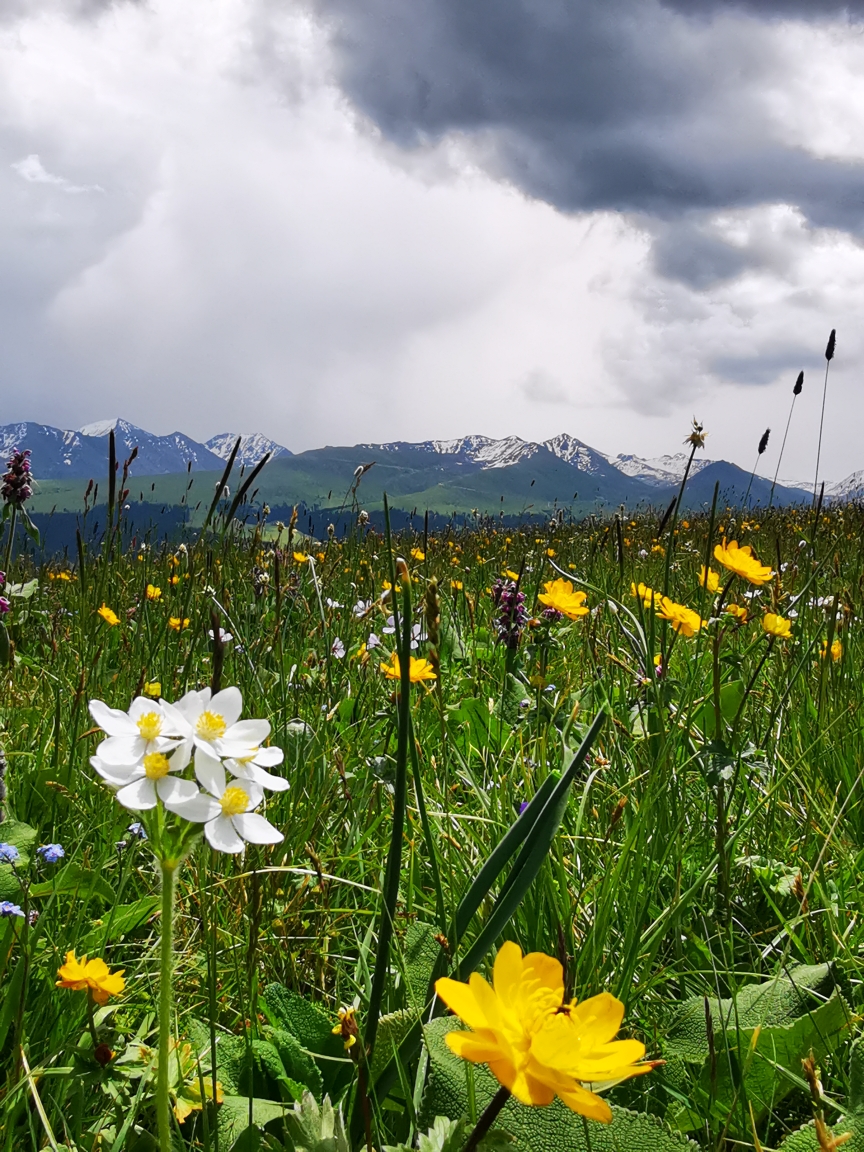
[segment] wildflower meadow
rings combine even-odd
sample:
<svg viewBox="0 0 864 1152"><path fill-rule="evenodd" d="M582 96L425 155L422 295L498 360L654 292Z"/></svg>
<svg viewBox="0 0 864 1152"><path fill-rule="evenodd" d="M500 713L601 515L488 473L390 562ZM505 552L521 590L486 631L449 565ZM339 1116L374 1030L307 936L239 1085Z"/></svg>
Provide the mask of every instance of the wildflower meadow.
<svg viewBox="0 0 864 1152"><path fill-rule="evenodd" d="M230 459L202 528L181 540L131 536L112 486L103 540L70 556L40 559L28 542L31 460L16 452L5 479L0 600L0 1141L3 1149L127 1150L473 1152L679 1152L686 1149L804 1152L864 1148L864 891L863 506L814 503L780 509L714 506L690 513L685 486L673 508L569 521L563 514L509 528L484 515L434 531L375 531L363 509L360 477L352 487L351 531L316 540L246 504L250 479L227 501ZM705 437L697 425L689 438L692 459Z"/></svg>

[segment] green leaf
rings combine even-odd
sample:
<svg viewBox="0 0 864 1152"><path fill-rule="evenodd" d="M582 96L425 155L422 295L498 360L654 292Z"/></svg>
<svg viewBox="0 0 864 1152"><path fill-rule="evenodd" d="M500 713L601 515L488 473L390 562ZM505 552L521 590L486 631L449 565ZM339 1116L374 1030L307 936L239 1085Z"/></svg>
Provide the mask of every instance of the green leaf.
<svg viewBox="0 0 864 1152"><path fill-rule="evenodd" d="M545 1107L527 1107L511 1097L495 1122L496 1129L509 1133L513 1140L513 1152L684 1152L696 1152L697 1146L681 1133L671 1132L656 1117L612 1105L613 1121L608 1125L586 1120L569 1110L558 1100ZM451 1053L444 1040L447 1033L462 1026L452 1017L433 1020L425 1029L430 1065L429 1076L418 1119L420 1126L427 1127L435 1117L444 1116L452 1120L468 1116L469 1108L465 1062ZM499 1088L499 1083L484 1066L472 1066L477 1115L481 1114Z"/></svg>
<svg viewBox="0 0 864 1152"><path fill-rule="evenodd" d="M722 684L720 690L720 708L722 719L731 724L737 713L745 691L745 685L742 680L736 679ZM716 731L716 717L713 697L708 697L694 715L696 722L701 729L706 740L714 740L718 735Z"/></svg>
<svg viewBox="0 0 864 1152"><path fill-rule="evenodd" d="M490 713L489 707L486 701L471 697L464 699L455 709L448 711L448 721L456 730L456 739L466 756L472 748L481 753L490 747L497 752L504 745L512 730L496 713Z"/></svg>
<svg viewBox="0 0 864 1152"><path fill-rule="evenodd" d="M418 1152L459 1152L464 1143L464 1135L465 1123L464 1119L452 1120L443 1116L437 1116L426 1134L420 1133L418 1137ZM384 1145L383 1152L413 1152L413 1149L405 1145L398 1145L392 1146Z"/></svg>
<svg viewBox="0 0 864 1152"><path fill-rule="evenodd" d="M34 898L49 897L54 894L73 894L81 898L99 897L109 904L113 903L115 896L114 890L100 874L75 862L70 862L56 872L52 879L32 885L29 895Z"/></svg>
<svg viewBox="0 0 864 1152"><path fill-rule="evenodd" d="M26 823L13 820L9 820L0 825L0 843L8 844L18 849L19 857L14 866L7 864L0 864L0 900L14 900L22 894L21 886L17 874L24 874L29 870L32 859L32 851L37 838L37 831Z"/></svg>
<svg viewBox="0 0 864 1152"><path fill-rule="evenodd" d="M294 1092L295 1099L301 1099L303 1089L309 1089L318 1100L324 1094L321 1073L313 1058L308 1055L298 1039L286 1029L277 1027L266 1028L266 1037L279 1054L287 1078L302 1089L298 1092Z"/></svg>
<svg viewBox="0 0 864 1152"><path fill-rule="evenodd" d="M39 583L38 579L34 578L24 583L8 584L5 589L9 596L16 598L29 599L34 594L38 587Z"/></svg>
<svg viewBox="0 0 864 1152"><path fill-rule="evenodd" d="M333 1109L329 1097L325 1097L320 1107L310 1093L305 1093L303 1097L286 1116L286 1125L291 1135L295 1148L295 1152L349 1152L349 1145L340 1108Z"/></svg>
<svg viewBox="0 0 864 1152"><path fill-rule="evenodd" d="M241 1137L248 1141L249 1137L245 1135L249 1128L249 1100L248 1096L232 1095L225 1095L217 1113L220 1152L231 1152L237 1145ZM285 1105L268 1099L252 1098L252 1127L258 1128L286 1116L288 1111Z"/></svg>
<svg viewBox="0 0 864 1152"><path fill-rule="evenodd" d="M291 1100L295 1099L295 1092L286 1092L286 1071L280 1056L274 1045L265 1040L253 1039L242 1036L220 1036L217 1040L217 1075L225 1090L232 1094L269 1098L289 1096Z"/></svg>
<svg viewBox="0 0 864 1152"><path fill-rule="evenodd" d="M410 1006L420 1010L427 1002L431 982L437 966L441 961L443 953L441 947L435 938L436 932L434 927L414 920L408 927L403 946L404 975L406 990L406 998Z"/></svg>
<svg viewBox="0 0 864 1152"><path fill-rule="evenodd" d="M392 1058L396 1057L400 1045L414 1024L417 1017L412 1012L402 1011L382 1016L379 1021L375 1047L370 1072L370 1082L375 1085L377 1078Z"/></svg>
<svg viewBox="0 0 864 1152"><path fill-rule="evenodd" d="M261 1004L271 1024L290 1032L307 1051L322 1057L319 1067L322 1079L322 1091L334 1094L352 1074L352 1064L345 1061L345 1052L341 1038L332 1031L335 1020L315 1004L304 999L296 993L282 985L274 983L267 986L262 995Z"/></svg>
<svg viewBox="0 0 864 1152"><path fill-rule="evenodd" d="M693 997L684 1002L671 1023L664 1050L671 1082L683 1087L682 1067L692 1065L695 1078L693 1109L676 1102L666 1116L684 1131L696 1127L713 1099L725 1114L736 1099L748 1101L758 1122L792 1090L800 1076L800 1061L812 1050L817 1060L832 1052L849 1025L853 1014L835 984L831 965L801 966L778 978L744 987L733 999ZM710 1014L716 1056L712 1074L707 1018ZM795 1077L783 1075L786 1069Z"/></svg>

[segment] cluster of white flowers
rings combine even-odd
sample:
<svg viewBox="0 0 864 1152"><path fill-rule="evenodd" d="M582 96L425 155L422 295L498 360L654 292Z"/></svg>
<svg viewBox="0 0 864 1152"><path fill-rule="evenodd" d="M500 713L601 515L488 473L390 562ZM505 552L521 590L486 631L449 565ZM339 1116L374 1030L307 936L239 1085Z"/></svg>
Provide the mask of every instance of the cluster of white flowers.
<svg viewBox="0 0 864 1152"><path fill-rule="evenodd" d="M128 712L112 709L100 700L90 701L90 715L107 736L89 762L106 783L115 790L118 801L133 812L155 808L160 801L165 808L191 822L203 824L205 837L214 849L228 853L242 852L245 842L264 845L280 842L284 836L255 810L263 800L264 790L282 791L290 787L287 781L267 771L281 763L284 756L280 748L261 746L270 734L270 722L260 719L241 720L242 697L238 688L232 686L212 695L210 688L189 692L175 704L137 696ZM195 780L181 775L192 763Z"/></svg>

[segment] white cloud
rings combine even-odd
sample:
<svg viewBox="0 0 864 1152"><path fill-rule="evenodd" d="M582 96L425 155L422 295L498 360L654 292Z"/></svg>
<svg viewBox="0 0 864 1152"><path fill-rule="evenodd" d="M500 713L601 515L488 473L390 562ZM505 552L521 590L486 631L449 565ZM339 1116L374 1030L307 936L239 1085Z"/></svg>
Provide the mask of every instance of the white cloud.
<svg viewBox="0 0 864 1152"><path fill-rule="evenodd" d="M0 289L10 304L0 323L4 375L17 382L3 419L33 419L74 427L115 412L158 433L180 428L200 438L231 428L258 429L296 450L328 443L457 436L472 432L544 438L565 430L602 449L652 455L677 449L694 410L710 431L709 451L750 466L763 428L781 428L799 365L808 372L783 470L806 475L816 450L812 420L820 358L830 326L839 328L825 437L834 478L864 464L854 431L863 414L854 379L864 351L856 320L864 303L864 254L849 235L811 228L785 206L716 214L695 224L705 263L683 277L660 274L658 251L672 264L688 260L656 223L601 212L567 217L478 169L469 141L452 136L434 148L403 155L357 117L329 76L326 41L301 8L275 9L249 0L152 0L149 5L119 5L83 23L49 11L0 30L0 145L12 160L0 183ZM278 90L259 63L264 49L279 68ZM775 435L763 460L767 472L781 437ZM729 276L710 279L730 251Z"/></svg>
<svg viewBox="0 0 864 1152"><path fill-rule="evenodd" d="M11 167L23 179L32 183L52 184L62 188L66 192L72 194L84 193L93 191L100 192L105 191L98 185L76 185L62 177L51 174L44 167L38 154L32 154L23 159L12 163Z"/></svg>

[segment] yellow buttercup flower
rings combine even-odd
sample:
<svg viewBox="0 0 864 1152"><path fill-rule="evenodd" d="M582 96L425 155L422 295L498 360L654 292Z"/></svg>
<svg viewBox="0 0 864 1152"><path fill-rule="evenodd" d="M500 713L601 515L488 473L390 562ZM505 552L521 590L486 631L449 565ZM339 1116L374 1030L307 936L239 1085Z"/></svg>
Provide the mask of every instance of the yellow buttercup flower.
<svg viewBox="0 0 864 1152"><path fill-rule="evenodd" d="M299 564L307 563L309 559L308 554L298 551L293 551L293 559Z"/></svg>
<svg viewBox="0 0 864 1152"><path fill-rule="evenodd" d="M55 986L75 990L89 990L95 1002L103 1006L112 995L119 995L125 987L124 970L112 974L103 959L97 958L87 959L86 955L77 960L74 949L67 952L65 962L58 970L59 979Z"/></svg>
<svg viewBox="0 0 864 1152"><path fill-rule="evenodd" d="M734 617L739 623L745 623L749 617L749 612L746 607L733 603L726 605L726 613Z"/></svg>
<svg viewBox="0 0 864 1152"><path fill-rule="evenodd" d="M658 617L669 622L675 631L688 638L692 638L701 627L703 622L697 613L683 605L677 603L665 596L659 596L657 603L657 613Z"/></svg>
<svg viewBox="0 0 864 1152"><path fill-rule="evenodd" d="M775 613L766 613L762 621L763 629L769 636L786 639L791 639L791 621Z"/></svg>
<svg viewBox="0 0 864 1152"><path fill-rule="evenodd" d="M161 588L148 583L145 592L147 600L152 601L156 601L160 599L162 595Z"/></svg>
<svg viewBox="0 0 864 1152"><path fill-rule="evenodd" d="M772 578L774 573L770 567L761 564L753 554L750 545L739 547L737 540L728 543L724 537L723 543L715 546L714 553L715 559L728 570L755 585L763 585Z"/></svg>
<svg viewBox="0 0 864 1152"><path fill-rule="evenodd" d="M458 580L451 580L451 588L457 591L463 590L463 582Z"/></svg>
<svg viewBox="0 0 864 1152"><path fill-rule="evenodd" d="M641 600L646 609L651 608L661 595L643 583L641 581L639 584L631 583L631 595Z"/></svg>
<svg viewBox="0 0 864 1152"><path fill-rule="evenodd" d="M562 965L555 959L537 951L524 956L517 944L509 941L503 944L494 963L492 987L477 973L472 974L467 985L449 978L440 978L435 985L437 994L471 1030L447 1033L447 1046L458 1056L473 1063L487 1064L496 1079L525 1105L549 1105L557 1095L568 1108L584 1116L607 1123L613 1118L610 1106L582 1084L624 1079L652 1070L652 1062L643 1062L645 1046L637 1040L614 1041L623 1017L623 1004L606 992L580 1003L565 1003Z"/></svg>
<svg viewBox="0 0 864 1152"><path fill-rule="evenodd" d="M170 617L168 623L170 628L178 632L188 627L190 623L190 618Z"/></svg>
<svg viewBox="0 0 864 1152"><path fill-rule="evenodd" d="M514 571L510 569L505 569L504 574L507 578L515 582L520 580L519 573Z"/></svg>
<svg viewBox="0 0 864 1152"><path fill-rule="evenodd" d="M426 557L424 551L417 547L411 549L411 557L416 561L420 562L424 561Z"/></svg>
<svg viewBox="0 0 864 1152"><path fill-rule="evenodd" d="M410 656L409 675L411 684L423 681L436 679L436 674L430 662L425 659L420 659ZM384 663L380 665L381 670L388 679L401 680L401 667L398 654L393 652L389 663Z"/></svg>
<svg viewBox="0 0 864 1152"><path fill-rule="evenodd" d="M581 591L574 591L573 584L568 580L559 578L544 584L544 593L538 596L538 601L547 607L559 612L573 620L588 614L589 610L585 605L586 593Z"/></svg>
<svg viewBox="0 0 864 1152"><path fill-rule="evenodd" d="M720 586L720 581L719 574L709 567L706 573L706 568L703 564L700 568L699 581L700 585L705 588L711 593L717 592Z"/></svg>
<svg viewBox="0 0 864 1152"><path fill-rule="evenodd" d="M153 698L161 697L162 691L161 681L145 683L143 691L145 696Z"/></svg>
<svg viewBox="0 0 864 1152"><path fill-rule="evenodd" d="M837 662L842 658L843 650L842 642L839 638L835 638L830 647L830 654L833 662ZM823 640L820 654L823 659L828 655L828 649L827 640Z"/></svg>
<svg viewBox="0 0 864 1152"><path fill-rule="evenodd" d="M110 626L116 626L120 624L120 620L113 610L111 609L103 602L103 603L96 613Z"/></svg>

